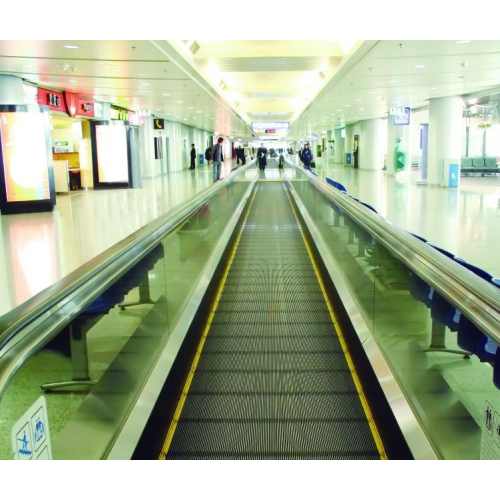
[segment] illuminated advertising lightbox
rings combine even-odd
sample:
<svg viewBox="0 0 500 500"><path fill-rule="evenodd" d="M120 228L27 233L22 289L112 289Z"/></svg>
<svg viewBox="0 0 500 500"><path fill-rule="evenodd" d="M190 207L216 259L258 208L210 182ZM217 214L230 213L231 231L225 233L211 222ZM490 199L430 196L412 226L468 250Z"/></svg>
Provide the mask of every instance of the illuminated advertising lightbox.
<svg viewBox="0 0 500 500"><path fill-rule="evenodd" d="M0 112L0 125L1 147L4 171L4 178L7 202L20 202L50 200L49 175L47 156L47 148L43 113L17 112Z"/></svg>
<svg viewBox="0 0 500 500"><path fill-rule="evenodd" d="M112 125L96 125L97 162L98 164L98 181L102 183L128 183L129 178L128 171L127 139L126 134L126 127L122 124L114 124Z"/></svg>

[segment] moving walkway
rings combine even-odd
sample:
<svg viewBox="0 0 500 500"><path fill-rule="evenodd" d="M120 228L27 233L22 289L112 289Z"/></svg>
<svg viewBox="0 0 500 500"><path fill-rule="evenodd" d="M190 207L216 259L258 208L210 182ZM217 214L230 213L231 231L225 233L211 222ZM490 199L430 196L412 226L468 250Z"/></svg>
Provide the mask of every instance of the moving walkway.
<svg viewBox="0 0 500 500"><path fill-rule="evenodd" d="M47 400L54 458L110 459L137 458L193 459L212 458L365 458L478 458L481 435L480 417L457 378L457 371L483 370L473 359L453 358L454 377L450 377L440 353L425 352L431 321L424 305L412 299L409 289L411 271L419 275L476 322L481 315L481 329L490 337L498 336L498 299L496 293L419 244L364 207L335 192L314 176L288 164L283 175L269 167L262 177L252 165L237 170L219 184L146 227L31 301L21 310L0 318L0 418L4 435L22 409L12 408L21 391L28 407L43 392ZM1 448L2 459L11 456L11 450Z"/></svg>

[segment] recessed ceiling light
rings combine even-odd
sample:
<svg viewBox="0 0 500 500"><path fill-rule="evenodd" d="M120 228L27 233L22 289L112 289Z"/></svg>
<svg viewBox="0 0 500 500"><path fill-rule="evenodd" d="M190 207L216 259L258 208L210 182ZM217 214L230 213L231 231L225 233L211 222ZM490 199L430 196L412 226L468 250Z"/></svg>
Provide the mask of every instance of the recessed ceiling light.
<svg viewBox="0 0 500 500"><path fill-rule="evenodd" d="M166 93L161 94L164 96L170 96L170 94Z"/></svg>
<svg viewBox="0 0 500 500"><path fill-rule="evenodd" d="M201 111L197 111L197 113L201 114L203 112Z"/></svg>
<svg viewBox="0 0 500 500"><path fill-rule="evenodd" d="M425 68L425 65L421 64L419 65L415 65L414 68L419 69Z"/></svg>
<svg viewBox="0 0 500 500"><path fill-rule="evenodd" d="M359 102L362 100L360 99L356 99L355 102Z"/></svg>
<svg viewBox="0 0 500 500"><path fill-rule="evenodd" d="M183 101L178 100L180 101L176 101L180 104L184 103L183 102Z"/></svg>
<svg viewBox="0 0 500 500"><path fill-rule="evenodd" d="M393 80L389 81L387 81L387 84L395 83L395 81Z"/></svg>
<svg viewBox="0 0 500 500"><path fill-rule="evenodd" d="M187 108L189 109L193 109L195 108L191 106L189 107Z"/></svg>
<svg viewBox="0 0 500 500"><path fill-rule="evenodd" d="M69 80L69 83L77 83L77 80Z"/></svg>
<svg viewBox="0 0 500 500"><path fill-rule="evenodd" d="M460 40L455 42L457 44L463 44L470 43L470 40Z"/></svg>
<svg viewBox="0 0 500 500"><path fill-rule="evenodd" d="M143 83L144 86L149 86L152 84L148 83Z"/></svg>
<svg viewBox="0 0 500 500"><path fill-rule="evenodd" d="M65 45L64 48L71 49L78 49L81 47L74 45Z"/></svg>
<svg viewBox="0 0 500 500"><path fill-rule="evenodd" d="M350 105L348 104L346 104L345 107L350 107Z"/></svg>
<svg viewBox="0 0 500 500"><path fill-rule="evenodd" d="M375 91L370 91L367 93L371 94L375 94Z"/></svg>

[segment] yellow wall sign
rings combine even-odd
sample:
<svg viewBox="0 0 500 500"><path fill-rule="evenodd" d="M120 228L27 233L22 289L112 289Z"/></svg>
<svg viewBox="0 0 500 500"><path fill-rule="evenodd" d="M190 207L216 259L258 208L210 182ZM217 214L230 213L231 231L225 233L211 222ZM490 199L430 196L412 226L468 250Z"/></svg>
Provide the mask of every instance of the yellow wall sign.
<svg viewBox="0 0 500 500"><path fill-rule="evenodd" d="M154 130L164 130L165 128L165 120L163 119L156 119L155 117L154 122Z"/></svg>

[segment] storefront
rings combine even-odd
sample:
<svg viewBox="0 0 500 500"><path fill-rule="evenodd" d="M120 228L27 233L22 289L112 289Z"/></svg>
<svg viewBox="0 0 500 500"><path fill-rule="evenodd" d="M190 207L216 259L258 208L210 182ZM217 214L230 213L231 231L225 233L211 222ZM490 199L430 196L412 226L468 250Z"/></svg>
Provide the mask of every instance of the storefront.
<svg viewBox="0 0 500 500"><path fill-rule="evenodd" d="M144 125L144 117L135 112L114 106L110 107L110 120L93 122L90 129L92 144L93 184L95 189L106 188L140 188L142 184L140 165L140 150L139 127Z"/></svg>
<svg viewBox="0 0 500 500"><path fill-rule="evenodd" d="M46 89L38 88L38 104L48 106L50 114L50 133L53 158L55 185L56 193L65 193L84 188L93 187L92 170L92 146L90 138L90 121L103 118L103 105L70 92L60 92Z"/></svg>

